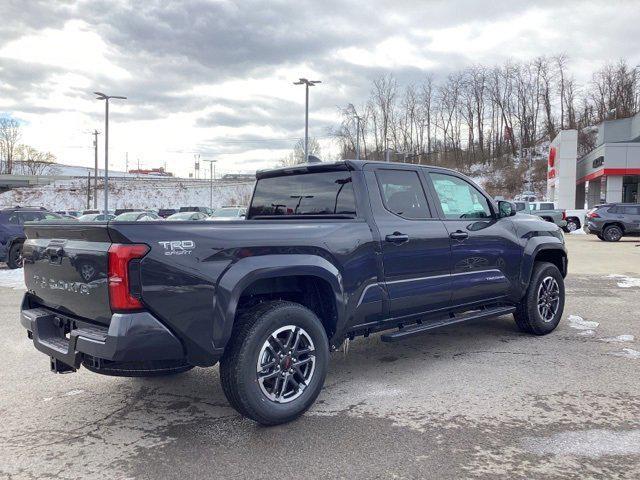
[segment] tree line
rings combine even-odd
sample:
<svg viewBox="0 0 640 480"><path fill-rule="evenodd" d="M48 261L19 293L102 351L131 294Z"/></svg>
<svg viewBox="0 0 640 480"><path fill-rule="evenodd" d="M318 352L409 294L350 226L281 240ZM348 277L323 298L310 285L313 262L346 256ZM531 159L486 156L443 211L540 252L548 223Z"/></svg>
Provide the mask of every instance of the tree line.
<svg viewBox="0 0 640 480"><path fill-rule="evenodd" d="M16 119L4 117L0 119L0 174L39 175L50 172L52 165L56 162L56 158L52 153L40 151L28 145L20 143L21 135L21 129L20 124Z"/></svg>
<svg viewBox="0 0 640 480"><path fill-rule="evenodd" d="M402 86L391 73L374 79L368 100L361 106L350 104L340 109L341 123L331 134L338 141L342 158L354 158L358 143L361 158L383 160L389 156L391 160L440 165L468 172L476 165L487 165L501 158L517 158L523 151L536 152L536 148L553 139L560 129L577 129L579 133L579 153L583 154L595 147L595 129L589 127L608 119L626 118L640 112L640 72L624 60L604 65L593 73L589 82L580 85L571 70L568 56L562 54L548 57L543 56L522 62L509 61L497 66L475 65L439 78L428 73L421 82Z"/></svg>

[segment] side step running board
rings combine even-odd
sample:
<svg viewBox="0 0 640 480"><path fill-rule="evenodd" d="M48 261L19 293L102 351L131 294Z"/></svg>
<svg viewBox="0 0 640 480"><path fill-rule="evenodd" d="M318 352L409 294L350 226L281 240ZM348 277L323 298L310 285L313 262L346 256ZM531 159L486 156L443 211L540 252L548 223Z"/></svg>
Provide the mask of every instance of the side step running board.
<svg viewBox="0 0 640 480"><path fill-rule="evenodd" d="M496 307L465 313L458 316L448 317L435 320L427 324L420 324L398 330L392 333L383 334L380 339L384 342L396 342L406 338L422 334L434 329L449 325L467 321L496 317L514 312L517 308L510 306Z"/></svg>

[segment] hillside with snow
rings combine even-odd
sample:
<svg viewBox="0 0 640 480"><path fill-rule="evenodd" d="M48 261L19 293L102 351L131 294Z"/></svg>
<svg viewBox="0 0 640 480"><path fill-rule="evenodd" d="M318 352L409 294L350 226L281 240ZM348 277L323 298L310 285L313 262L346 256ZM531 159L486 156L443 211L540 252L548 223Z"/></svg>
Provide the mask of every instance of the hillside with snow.
<svg viewBox="0 0 640 480"><path fill-rule="evenodd" d="M182 206L210 206L210 185L206 182L183 179L112 179L109 183L109 209L122 208L174 208ZM65 181L58 181L52 184L38 187L14 189L0 194L0 206L28 205L33 206L43 206L51 210L81 210L87 208L87 180L74 179ZM253 183L230 183L216 182L213 188L213 208L225 205L246 205L250 199ZM98 185L98 207L102 207L104 199L104 185L101 180ZM89 207L93 206L92 200Z"/></svg>

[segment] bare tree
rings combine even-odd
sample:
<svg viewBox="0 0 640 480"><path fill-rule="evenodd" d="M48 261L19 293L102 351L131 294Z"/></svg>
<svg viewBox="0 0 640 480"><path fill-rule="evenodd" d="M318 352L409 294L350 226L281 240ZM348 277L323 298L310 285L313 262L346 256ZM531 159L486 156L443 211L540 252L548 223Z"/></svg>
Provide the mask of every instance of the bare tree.
<svg viewBox="0 0 640 480"><path fill-rule="evenodd" d="M304 150L304 139L299 139L296 143L292 151L278 161L281 166L291 166L304 163L305 159ZM309 137L308 147L309 155L320 156L321 148L317 139L313 137Z"/></svg>
<svg viewBox="0 0 640 480"><path fill-rule="evenodd" d="M0 119L0 153L3 155L0 158L0 172L11 174L13 169L13 163L21 133L20 132L20 123L14 119L5 117Z"/></svg>
<svg viewBox="0 0 640 480"><path fill-rule="evenodd" d="M51 152L42 152L28 145L19 145L16 150L14 165L14 173L18 171L25 175L42 175L50 172L57 158Z"/></svg>

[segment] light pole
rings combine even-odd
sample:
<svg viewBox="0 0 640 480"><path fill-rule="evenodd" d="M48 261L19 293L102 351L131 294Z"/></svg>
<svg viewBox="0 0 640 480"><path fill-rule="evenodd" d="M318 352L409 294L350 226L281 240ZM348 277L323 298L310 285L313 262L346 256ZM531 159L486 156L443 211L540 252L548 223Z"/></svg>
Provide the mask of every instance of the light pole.
<svg viewBox="0 0 640 480"><path fill-rule="evenodd" d="M356 160L360 160L360 141L359 143L360 137L360 133L359 135L360 129L360 124L361 118L359 115L355 115L356 123Z"/></svg>
<svg viewBox="0 0 640 480"><path fill-rule="evenodd" d="M300 78L298 82L293 82L294 85L305 85L305 127L304 150L304 161L307 162L309 154L308 149L308 122L309 100L309 87L323 82L316 80L309 80L305 78Z"/></svg>
<svg viewBox="0 0 640 480"><path fill-rule="evenodd" d="M98 146L97 137L99 133L96 129L93 133L94 139L94 155L95 159L94 166L94 189L93 208L97 210L97 193L98 187L97 189L98 166Z"/></svg>
<svg viewBox="0 0 640 480"><path fill-rule="evenodd" d="M212 210L213 206L213 201L212 203L213 195L213 183L215 176L215 164L218 160L202 160L202 161L211 163L210 164L210 207Z"/></svg>
<svg viewBox="0 0 640 480"><path fill-rule="evenodd" d="M104 205L104 214L107 215L108 213L108 151L109 129L109 99L120 99L124 100L128 97L121 96L110 96L105 94L101 92L92 92L97 96L96 98L100 100L105 100L105 170L104 174L105 182Z"/></svg>

